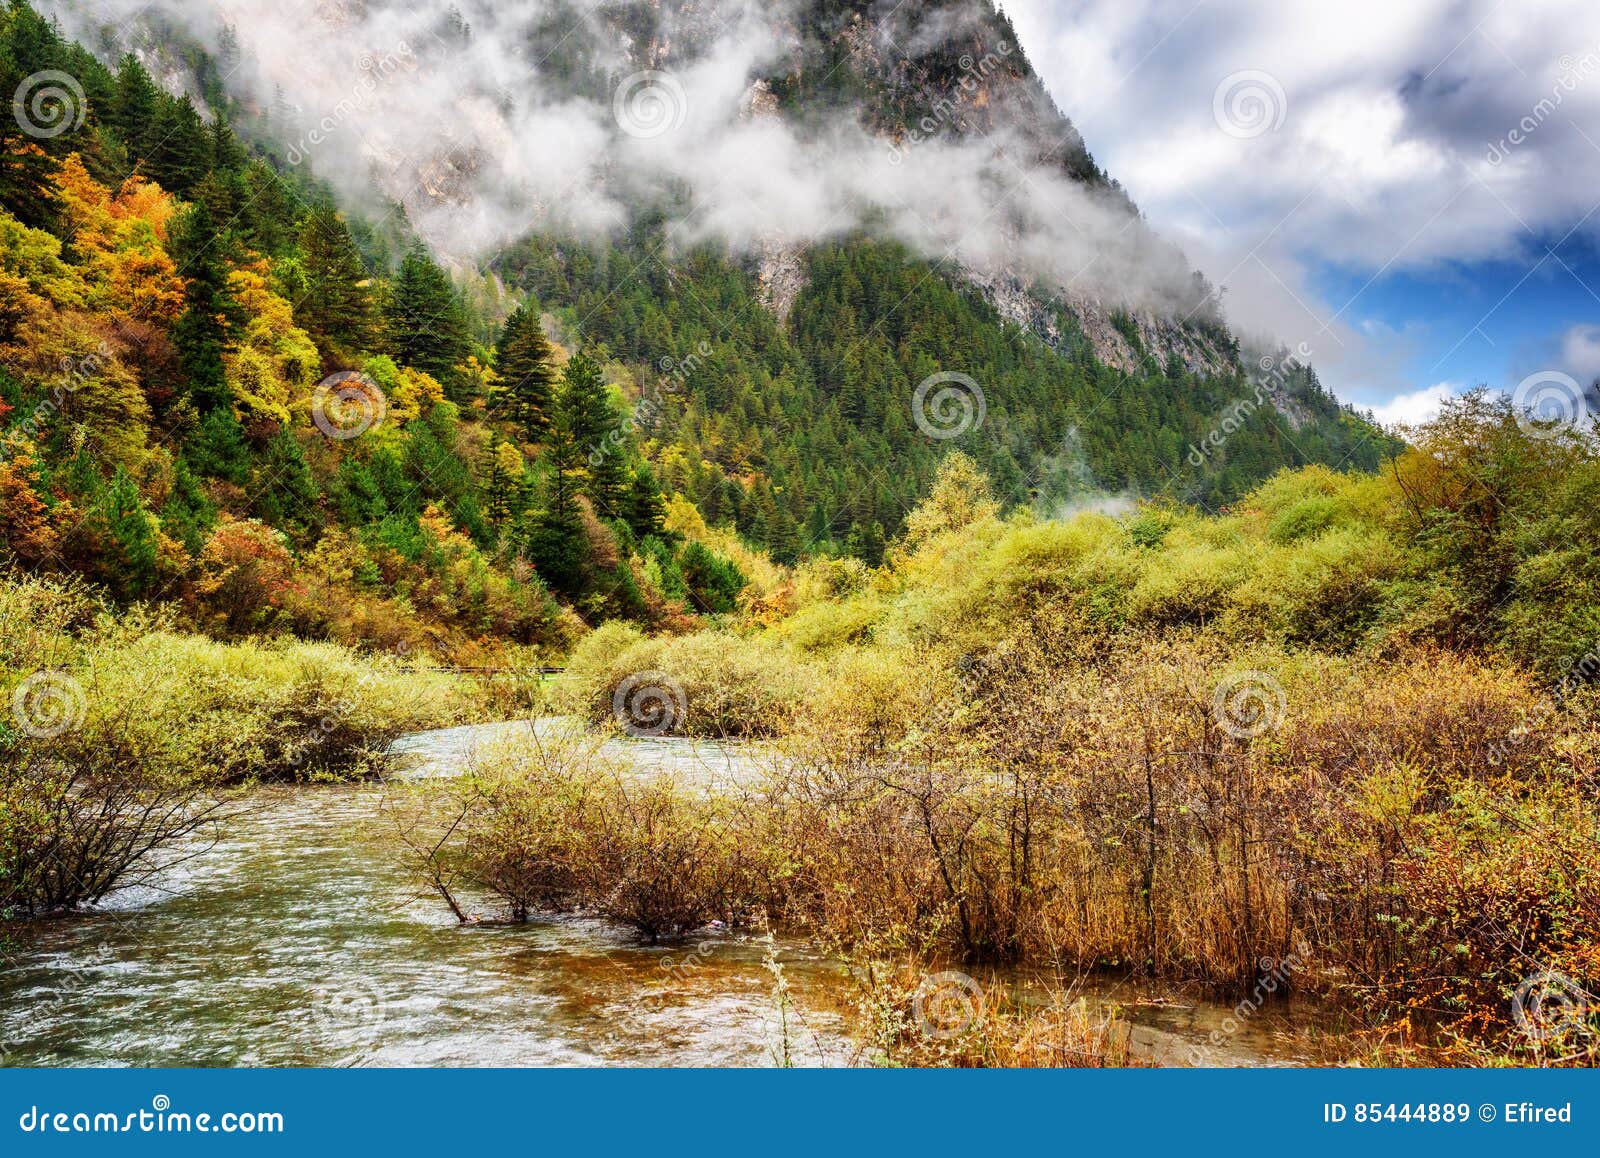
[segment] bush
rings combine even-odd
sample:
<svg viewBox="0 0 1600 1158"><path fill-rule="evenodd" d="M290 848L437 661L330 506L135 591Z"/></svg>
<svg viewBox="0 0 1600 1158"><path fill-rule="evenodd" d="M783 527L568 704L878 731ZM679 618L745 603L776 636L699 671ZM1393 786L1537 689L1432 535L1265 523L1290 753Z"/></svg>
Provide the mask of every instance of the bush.
<svg viewBox="0 0 1600 1158"><path fill-rule="evenodd" d="M375 767L388 743L402 733L456 722L463 707L453 679L405 670L396 659L365 658L333 645L288 642L225 644L174 632L171 615L133 609L115 617L80 587L40 580L0 581L0 694L11 709L0 722L0 908L30 913L94 902L113 889L147 879L196 847L192 837L219 817L226 786L253 779L349 775Z"/></svg>
<svg viewBox="0 0 1600 1158"><path fill-rule="evenodd" d="M807 684L810 668L775 646L727 632L710 632L672 639L639 639L623 647L631 637L628 631L617 628L576 654L556 695L556 704L594 724L618 728L633 734L752 738L781 734Z"/></svg>
<svg viewBox="0 0 1600 1158"><path fill-rule="evenodd" d="M767 874L759 842L750 840L746 815L735 800L694 793L664 777L635 775L604 756L593 739L568 734L540 735L489 754L468 778L415 786L397 804L401 831L415 864L461 919L468 919L456 892L464 885L484 890L503 902L511 919L522 922L535 912L583 911L629 926L652 941L682 935L719 920L731 926L754 918L761 909Z"/></svg>

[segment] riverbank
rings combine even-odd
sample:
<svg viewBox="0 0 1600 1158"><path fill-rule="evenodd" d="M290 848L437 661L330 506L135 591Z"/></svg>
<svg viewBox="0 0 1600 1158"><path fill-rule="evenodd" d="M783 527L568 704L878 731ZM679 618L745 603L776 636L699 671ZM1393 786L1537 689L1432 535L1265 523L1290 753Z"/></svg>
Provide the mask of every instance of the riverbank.
<svg viewBox="0 0 1600 1158"><path fill-rule="evenodd" d="M366 783L301 787L265 785L249 791L218 842L145 888L111 896L102 906L63 919L9 924L7 966L0 978L0 1042L9 1065L773 1065L782 1055L784 1039L768 957L778 960L790 992L788 1051L796 1065L850 1065L870 1060L855 1032L858 988L842 964L799 939L779 937L771 952L761 935L710 930L654 947L625 929L581 915L460 926L437 900L421 891L397 854L383 809L385 785ZM1082 994L1098 1009L1117 1006L1137 1058L1162 1064L1191 1064L1204 1047L1206 1065L1294 1064L1315 1058L1315 1034L1301 1028L1307 1008L1278 1002L1225 1031L1234 1009L1115 977L1087 981ZM641 776L695 766L746 777L760 774L739 746L622 740ZM460 772L466 756L529 726L519 723L409 736L399 747L434 759L434 774ZM979 972L986 989L998 979Z"/></svg>

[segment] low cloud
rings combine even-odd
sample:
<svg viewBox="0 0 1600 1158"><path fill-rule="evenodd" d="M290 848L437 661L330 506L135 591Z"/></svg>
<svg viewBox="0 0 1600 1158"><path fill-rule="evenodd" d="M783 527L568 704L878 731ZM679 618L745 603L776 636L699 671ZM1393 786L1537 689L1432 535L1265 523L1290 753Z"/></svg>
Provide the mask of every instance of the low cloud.
<svg viewBox="0 0 1600 1158"><path fill-rule="evenodd" d="M353 197L381 195L402 204L416 228L445 255L483 259L533 230L614 236L643 207L661 211L675 246L718 240L738 252L813 242L867 227L901 240L926 257L985 272L1011 272L1089 297L1181 315L1195 304L1191 267L1179 249L1155 236L1115 194L1096 192L1051 168L1026 162L1037 150L1004 130L959 144L934 139L899 150L866 132L852 114L802 128L775 113L775 98L752 80L782 72L797 46L791 1L665 5L662 34L638 43L607 20L608 7L535 0L408 4L395 0L200 0L169 10L213 47L224 25L235 28L245 56L230 83L298 111L286 133L305 163ZM134 0L61 0L53 7L92 44L108 22L127 31L145 6ZM925 22L916 32L924 39L948 31Z"/></svg>
<svg viewBox="0 0 1600 1158"><path fill-rule="evenodd" d="M1562 365L1584 385L1600 381L1600 325L1585 324L1572 327L1561 336Z"/></svg>
<svg viewBox="0 0 1600 1158"><path fill-rule="evenodd" d="M1600 137L1591 126L1600 122L1600 23L1591 0L1547 0L1518 6L1494 0L1352 0L1335 6L1315 0L1234 0L1225 6L1178 0L1008 0L1006 6L1036 66L1111 173L1115 173L1158 228L1178 242L1227 293L1228 313L1245 328L1268 329L1288 344L1309 343L1327 380L1355 398L1412 386L1403 357L1387 358L1384 337L1367 332L1369 297L1352 290L1333 299L1319 292L1319 274L1332 267L1341 286L1404 272L1434 277L1484 261L1534 265L1564 235L1600 237ZM1436 334L1441 351L1461 335Z"/></svg>
<svg viewBox="0 0 1600 1158"><path fill-rule="evenodd" d="M1386 427L1401 425L1418 425L1436 417L1446 401L1461 392L1461 383L1442 382L1411 393L1398 395L1385 405L1373 408L1373 413L1379 423Z"/></svg>

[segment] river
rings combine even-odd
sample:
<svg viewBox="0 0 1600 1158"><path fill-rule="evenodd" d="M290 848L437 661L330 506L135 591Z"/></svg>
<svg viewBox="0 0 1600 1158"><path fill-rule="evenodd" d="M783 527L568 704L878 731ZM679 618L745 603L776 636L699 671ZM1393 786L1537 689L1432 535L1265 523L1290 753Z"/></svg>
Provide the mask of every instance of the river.
<svg viewBox="0 0 1600 1158"><path fill-rule="evenodd" d="M586 918L542 918L523 925L458 925L437 898L420 892L397 855L381 811L382 785L366 784L252 789L216 841L167 875L160 888L117 894L91 912L0 926L0 1061L7 1065L195 1066L742 1066L774 1064L785 1048L796 1065L858 1064L846 1031L852 985L841 967L795 939L766 940L714 930L676 944L649 946L628 931ZM1212 1065L1295 1064L1304 1060L1304 1042L1287 1010L1270 1006L1242 1019L1218 1004L1164 997L1112 979L1100 979L1085 991L1092 1002L1116 1002L1130 1020L1135 1053L1162 1064L1182 1064L1202 1044ZM641 770L711 783L738 778L752 757L736 745L669 740L618 741L610 746ZM410 776L447 775L462 769L476 748L529 727L519 724L461 728L409 737L397 745ZM768 958L777 960L790 987L792 1007L780 1018Z"/></svg>

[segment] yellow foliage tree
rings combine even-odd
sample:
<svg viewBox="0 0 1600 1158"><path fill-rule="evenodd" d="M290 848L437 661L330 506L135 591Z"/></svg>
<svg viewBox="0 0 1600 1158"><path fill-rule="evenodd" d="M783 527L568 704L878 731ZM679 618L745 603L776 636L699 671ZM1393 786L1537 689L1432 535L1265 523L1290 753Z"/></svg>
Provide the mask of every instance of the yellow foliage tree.
<svg viewBox="0 0 1600 1158"><path fill-rule="evenodd" d="M308 402L320 368L320 356L311 338L294 324L292 306L272 289L265 270L258 266L234 270L229 276L229 291L247 319L236 348L225 355L224 366L241 420L269 420L283 426L289 425L291 408Z"/></svg>
<svg viewBox="0 0 1600 1158"><path fill-rule="evenodd" d="M427 373L408 367L399 366L388 356L376 356L366 360L362 366L362 373L378 386L383 395L387 411L387 422L397 427L409 422L444 399L443 386Z"/></svg>
<svg viewBox="0 0 1600 1158"><path fill-rule="evenodd" d="M119 320L138 319L155 324L171 325L184 308L184 283L166 249L167 228L176 208L173 198L154 183L135 177L125 181L115 196L88 173L76 152L62 162L56 175L55 196L72 239L73 253L89 287L84 305Z"/></svg>
<svg viewBox="0 0 1600 1158"><path fill-rule="evenodd" d="M0 208L0 359L12 370L40 380L59 378L70 369L67 359L77 352L64 340L63 310L76 312L84 301L84 283L76 271L62 260L60 242L50 234L25 226Z"/></svg>

